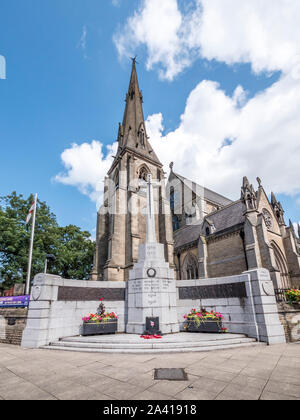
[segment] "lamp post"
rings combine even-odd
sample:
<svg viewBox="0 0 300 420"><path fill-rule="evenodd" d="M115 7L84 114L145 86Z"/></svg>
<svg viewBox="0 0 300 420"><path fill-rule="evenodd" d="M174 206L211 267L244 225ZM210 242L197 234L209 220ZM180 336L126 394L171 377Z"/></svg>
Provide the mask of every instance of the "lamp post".
<svg viewBox="0 0 300 420"><path fill-rule="evenodd" d="M45 261L44 274L47 274L47 268L48 262L54 262L56 261L56 257L52 254L47 254L46 257Z"/></svg>

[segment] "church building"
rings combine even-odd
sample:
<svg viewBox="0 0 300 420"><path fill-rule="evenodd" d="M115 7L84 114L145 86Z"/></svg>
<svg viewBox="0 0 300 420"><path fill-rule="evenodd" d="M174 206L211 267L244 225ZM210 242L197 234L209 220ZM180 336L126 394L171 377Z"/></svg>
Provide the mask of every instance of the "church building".
<svg viewBox="0 0 300 420"><path fill-rule="evenodd" d="M237 275L252 269L265 268L269 270L275 288L300 287L300 240L296 235L292 222L287 226L284 219L284 210L273 193L270 201L259 178L257 190L244 176L239 200L233 201L190 180L175 172L173 162L167 184L163 166L155 152L152 148L147 135L143 112L143 97L139 87L135 59L132 68L123 121L119 126L117 153L105 179L104 194L104 202L98 213L95 259L91 279L101 281L128 281L129 272L138 259L138 247L146 240L146 194L142 185L149 173L160 185L154 189L154 204L156 212L156 240L164 245L166 261L175 269L177 280L209 278Z"/></svg>

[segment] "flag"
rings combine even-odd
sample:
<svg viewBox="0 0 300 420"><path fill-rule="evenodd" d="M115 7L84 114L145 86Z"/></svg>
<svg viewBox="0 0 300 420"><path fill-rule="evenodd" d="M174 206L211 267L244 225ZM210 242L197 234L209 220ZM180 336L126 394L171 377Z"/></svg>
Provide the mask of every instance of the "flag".
<svg viewBox="0 0 300 420"><path fill-rule="evenodd" d="M30 209L26 219L26 224L28 224L32 216L35 206L35 202L34 201Z"/></svg>

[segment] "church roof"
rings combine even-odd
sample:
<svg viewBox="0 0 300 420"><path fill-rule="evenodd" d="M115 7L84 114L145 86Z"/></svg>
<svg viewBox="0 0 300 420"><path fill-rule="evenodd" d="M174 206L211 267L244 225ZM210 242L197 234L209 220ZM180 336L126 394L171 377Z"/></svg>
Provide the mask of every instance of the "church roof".
<svg viewBox="0 0 300 420"><path fill-rule="evenodd" d="M198 184L174 172L173 173L177 178L183 182L185 182L185 181L192 186L194 184L197 188L194 189L200 188L199 189L204 191L204 197L206 200L216 204L218 204L222 206L226 206L231 203L233 201L229 199L205 187L201 186Z"/></svg>
<svg viewBox="0 0 300 420"><path fill-rule="evenodd" d="M242 224L245 222L245 218L244 214L246 209L245 205L240 199L215 212L210 214L204 218L203 223L197 223L189 225L187 225L180 229L174 232L174 248L177 249L186 245L191 244L199 239L200 235L203 234L203 224L206 221L208 221L210 225L213 224L215 228L214 234L222 232L234 227Z"/></svg>
<svg viewBox="0 0 300 420"><path fill-rule="evenodd" d="M202 223L200 224L187 225L180 229L174 232L174 248L176 249L188 244L198 241L199 238L202 230Z"/></svg>
<svg viewBox="0 0 300 420"><path fill-rule="evenodd" d="M207 220L214 225L215 229L216 229L214 233L220 232L245 222L245 215L246 207L244 203L240 200L232 203L225 207L224 207L217 211L206 216L204 220Z"/></svg>

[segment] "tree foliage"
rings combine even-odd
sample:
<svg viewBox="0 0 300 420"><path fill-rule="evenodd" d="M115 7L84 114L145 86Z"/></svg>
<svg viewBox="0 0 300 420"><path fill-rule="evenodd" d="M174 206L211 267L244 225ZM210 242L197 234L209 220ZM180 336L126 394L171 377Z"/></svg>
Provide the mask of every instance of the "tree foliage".
<svg viewBox="0 0 300 420"><path fill-rule="evenodd" d="M46 254L54 254L57 260L48 266L50 273L64 277L84 280L88 279L92 268L95 245L90 238L90 232L82 231L78 226L71 225L64 227L60 227L57 222L56 217L50 210L46 203L38 200L37 206L35 234L33 252L31 277L43 271ZM25 282L26 278L31 229L31 221L27 226L25 222L28 212L34 199L32 195L25 199L20 195L13 193L0 199L0 277L4 283L4 288L9 288L12 284Z"/></svg>

